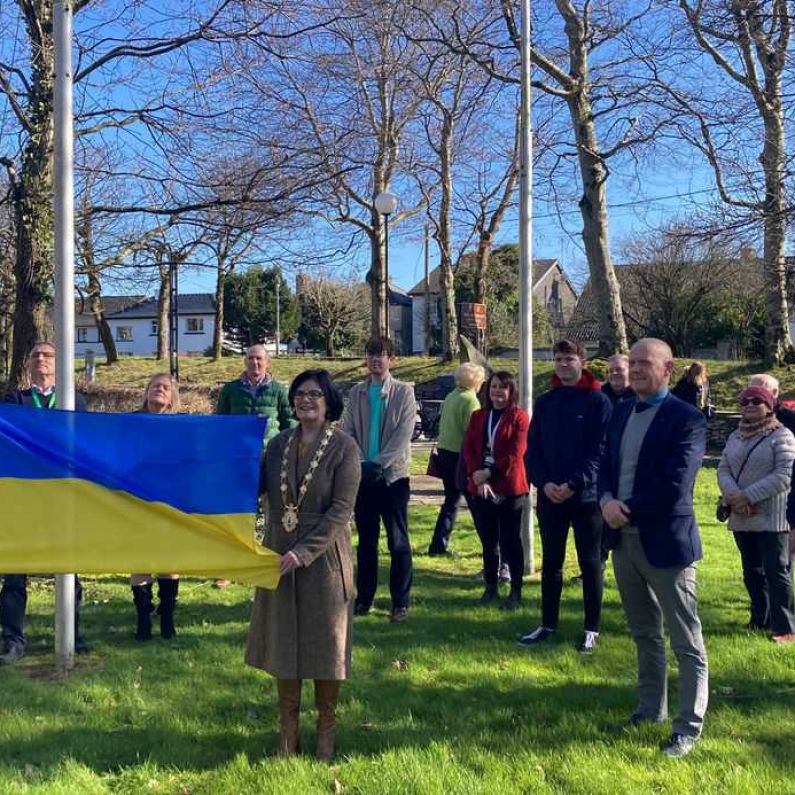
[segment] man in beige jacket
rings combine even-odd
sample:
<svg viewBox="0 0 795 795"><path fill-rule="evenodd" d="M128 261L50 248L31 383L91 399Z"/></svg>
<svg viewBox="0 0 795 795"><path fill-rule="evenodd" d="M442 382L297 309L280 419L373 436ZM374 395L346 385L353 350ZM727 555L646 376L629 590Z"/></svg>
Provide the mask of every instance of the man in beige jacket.
<svg viewBox="0 0 795 795"><path fill-rule="evenodd" d="M376 593L378 570L378 545L380 525L383 519L391 558L390 585L392 604L390 619L393 623L402 623L408 616L410 590L413 576L412 557L408 531L408 520L410 444L415 418L415 400L412 386L394 378L389 371L394 359L394 348L389 338L373 337L365 349L368 378L352 387L342 421L344 430L353 437L359 448L362 464L362 477L355 508L355 517L358 533L357 562L357 596L354 609L355 615L367 615Z"/></svg>

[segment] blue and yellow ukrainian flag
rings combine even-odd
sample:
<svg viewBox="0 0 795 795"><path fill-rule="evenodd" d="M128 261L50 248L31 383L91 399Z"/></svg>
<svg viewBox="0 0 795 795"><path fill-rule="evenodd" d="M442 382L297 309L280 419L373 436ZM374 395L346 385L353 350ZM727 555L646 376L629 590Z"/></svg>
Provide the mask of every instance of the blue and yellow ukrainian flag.
<svg viewBox="0 0 795 795"><path fill-rule="evenodd" d="M211 416L115 414L33 410L27 407L0 403L0 573L67 573L156 572L213 577L220 576L273 589L278 581L278 556L260 546L255 539L255 517L260 456L265 428L264 419L250 416Z"/></svg>

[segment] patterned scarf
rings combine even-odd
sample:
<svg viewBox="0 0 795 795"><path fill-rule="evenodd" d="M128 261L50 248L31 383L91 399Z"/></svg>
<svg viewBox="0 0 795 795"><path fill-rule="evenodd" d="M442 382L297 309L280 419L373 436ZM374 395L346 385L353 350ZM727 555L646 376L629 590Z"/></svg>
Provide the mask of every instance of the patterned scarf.
<svg viewBox="0 0 795 795"><path fill-rule="evenodd" d="M738 427L738 434L741 439L746 440L758 435L766 435L774 431L782 425L772 412L759 421L751 422L741 418Z"/></svg>

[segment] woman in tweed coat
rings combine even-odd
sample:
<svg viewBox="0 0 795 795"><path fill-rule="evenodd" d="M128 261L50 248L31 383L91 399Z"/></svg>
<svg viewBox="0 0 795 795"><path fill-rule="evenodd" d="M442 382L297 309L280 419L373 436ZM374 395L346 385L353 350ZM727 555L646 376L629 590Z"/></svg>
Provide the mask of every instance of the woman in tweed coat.
<svg viewBox="0 0 795 795"><path fill-rule="evenodd" d="M349 527L360 480L360 465L357 445L348 435L330 425L341 416L343 401L325 370L307 370L296 377L289 390L289 399L299 421L299 428L283 431L269 443L265 454L263 478L268 520L263 544L281 555L281 579L276 590L256 589L245 659L248 664L265 670L277 679L280 721L280 755L293 755L299 751L299 714L302 679L314 679L318 715L316 755L324 760L333 757L335 714L339 683L349 676L351 656L352 598L354 594L352 552Z"/></svg>
<svg viewBox="0 0 795 795"><path fill-rule="evenodd" d="M786 507L795 456L795 436L778 422L774 413L776 400L771 392L761 386L750 386L740 394L740 403L742 415L738 428L730 436L723 451L718 469L718 480L724 501L731 510L728 522L741 556L744 582L751 601L750 628L772 630L774 641L781 643L795 642L795 622L791 576L789 566Z"/></svg>

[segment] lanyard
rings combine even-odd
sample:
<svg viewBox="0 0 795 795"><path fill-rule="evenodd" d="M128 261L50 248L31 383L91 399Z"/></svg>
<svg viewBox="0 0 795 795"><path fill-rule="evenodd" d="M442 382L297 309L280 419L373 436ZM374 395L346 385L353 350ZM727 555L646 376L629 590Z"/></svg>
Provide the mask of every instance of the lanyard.
<svg viewBox="0 0 795 795"><path fill-rule="evenodd" d="M495 425L492 425L493 421L493 412L491 409L489 412L487 428L488 444L489 451L493 451L494 443L494 439L502 417L501 414Z"/></svg>
<svg viewBox="0 0 795 795"><path fill-rule="evenodd" d="M38 392L34 389L31 390L31 395L34 405L38 408L42 408L44 407L42 403ZM55 400L56 398L54 390L47 398L47 403L46 407L49 409L53 408L55 404Z"/></svg>

